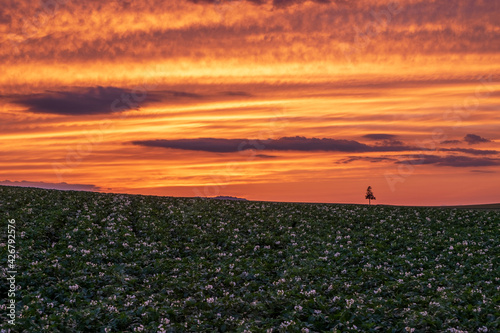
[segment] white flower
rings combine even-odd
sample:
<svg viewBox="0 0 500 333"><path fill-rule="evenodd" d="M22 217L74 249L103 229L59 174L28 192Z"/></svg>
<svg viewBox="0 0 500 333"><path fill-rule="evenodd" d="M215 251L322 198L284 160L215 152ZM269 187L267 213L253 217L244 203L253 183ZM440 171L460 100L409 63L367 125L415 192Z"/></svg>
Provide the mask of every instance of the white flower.
<svg viewBox="0 0 500 333"><path fill-rule="evenodd" d="M285 328L291 325L295 324L296 323L292 320L293 321L285 321L280 324L280 328Z"/></svg>
<svg viewBox="0 0 500 333"><path fill-rule="evenodd" d="M350 308L354 303L354 299L346 299L347 307L348 308Z"/></svg>

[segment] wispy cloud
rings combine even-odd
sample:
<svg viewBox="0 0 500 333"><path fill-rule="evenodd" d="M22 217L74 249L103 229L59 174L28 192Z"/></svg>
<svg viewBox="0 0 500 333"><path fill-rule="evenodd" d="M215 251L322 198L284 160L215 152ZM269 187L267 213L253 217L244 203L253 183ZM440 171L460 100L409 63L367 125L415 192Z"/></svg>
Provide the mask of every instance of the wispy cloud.
<svg viewBox="0 0 500 333"><path fill-rule="evenodd" d="M303 3L308 1L312 1L320 4L341 3L346 3L348 0L225 0L188 0L191 2L199 4L212 4L219 5L224 4L224 2L228 3L240 1L245 1L256 5L271 4L274 6L279 7L290 6L290 5Z"/></svg>
<svg viewBox="0 0 500 333"><path fill-rule="evenodd" d="M442 151L459 152L460 152L468 154L477 155L495 155L499 153L499 151L493 150L481 150L477 149L459 148L441 148L438 150Z"/></svg>
<svg viewBox="0 0 500 333"><path fill-rule="evenodd" d="M486 173L484 174L496 173L496 171L488 170L470 170L470 172L477 173Z"/></svg>
<svg viewBox="0 0 500 333"><path fill-rule="evenodd" d="M463 141L459 140L445 140L440 143L442 144L459 144Z"/></svg>
<svg viewBox="0 0 500 333"><path fill-rule="evenodd" d="M294 61L331 59L333 55L340 56L335 60L342 60L347 47L360 51L353 55L361 59L375 57L381 59L392 56L407 55L405 62L411 61L422 55L457 54L474 53L487 57L498 52L500 47L497 22L498 4L494 1L453 0L428 2L403 0L397 1L326 1L281 0L225 1L214 0L126 2L66 1L47 16L36 1L7 1L3 7L0 22L9 33L0 50L0 60L16 61L11 51L12 42L29 61L35 59L58 60L68 63L94 59L103 59L115 63L131 57L162 60L167 58L204 60L216 57L223 59L259 58L266 61L281 62L286 58ZM230 7L225 15L220 15L225 6ZM293 49L287 47L292 39L295 45Z"/></svg>
<svg viewBox="0 0 500 333"><path fill-rule="evenodd" d="M401 164L422 165L431 164L439 166L460 167L479 167L500 166L500 159L496 158L478 157L459 156L451 155L446 156L430 155L420 155L422 156L415 157L411 156L404 160L396 162L397 164Z"/></svg>
<svg viewBox="0 0 500 333"><path fill-rule="evenodd" d="M395 140L397 136L397 135L390 134L386 134L380 133L379 134L375 133L376 134L369 134L363 135L363 139L364 138L375 141L390 140Z"/></svg>
<svg viewBox="0 0 500 333"><path fill-rule="evenodd" d="M392 162L397 161L397 158L385 156L380 157L364 156L350 156L348 157L340 160L335 163L340 164L348 164L357 161L366 161L372 163L388 162Z"/></svg>

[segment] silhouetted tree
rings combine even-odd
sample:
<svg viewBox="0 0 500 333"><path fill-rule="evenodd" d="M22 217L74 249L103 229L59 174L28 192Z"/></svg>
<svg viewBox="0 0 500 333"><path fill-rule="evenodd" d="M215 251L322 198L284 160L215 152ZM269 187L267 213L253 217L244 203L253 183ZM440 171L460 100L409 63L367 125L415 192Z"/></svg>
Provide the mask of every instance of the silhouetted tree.
<svg viewBox="0 0 500 333"><path fill-rule="evenodd" d="M369 201L370 206L371 204L371 200L376 200L376 199L372 192L371 186L368 186L366 194L365 199L368 199Z"/></svg>

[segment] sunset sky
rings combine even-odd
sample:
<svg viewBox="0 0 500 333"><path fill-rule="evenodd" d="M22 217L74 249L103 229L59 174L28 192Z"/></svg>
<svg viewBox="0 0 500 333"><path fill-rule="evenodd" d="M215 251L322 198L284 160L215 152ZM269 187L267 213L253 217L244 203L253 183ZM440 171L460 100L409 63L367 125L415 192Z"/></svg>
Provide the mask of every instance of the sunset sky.
<svg viewBox="0 0 500 333"><path fill-rule="evenodd" d="M438 205L500 203L500 1L491 0L309 1L291 0L181 1L13 0L2 2L0 9L0 184L172 196L236 196L254 200L353 203L366 203L364 193L370 184L379 204Z"/></svg>

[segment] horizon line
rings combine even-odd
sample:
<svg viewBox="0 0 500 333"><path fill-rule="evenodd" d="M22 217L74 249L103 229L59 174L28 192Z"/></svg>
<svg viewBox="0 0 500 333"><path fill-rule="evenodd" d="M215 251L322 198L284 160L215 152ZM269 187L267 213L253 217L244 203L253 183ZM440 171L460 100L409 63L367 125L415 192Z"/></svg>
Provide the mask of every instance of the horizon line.
<svg viewBox="0 0 500 333"><path fill-rule="evenodd" d="M202 199L211 199L235 201L250 202L282 203L305 204L345 205L369 206L376 206L381 207L385 206L390 207L404 207L427 208L446 208L469 209L485 209L500 210L500 202L496 202L476 204L443 205L407 205L389 204L385 203L381 204L343 203L335 202L336 203L320 202L288 201L260 200L256 200L239 197L228 195L221 195L210 197L195 196L191 197L187 196L162 195L148 194L140 194L116 192L107 192L100 190L69 189L46 188L34 186L8 185L4 184L0 184L0 187L5 187L24 188L45 190L54 191L62 191L66 192L70 191L77 192L84 192L106 194L122 195L141 196L159 197L168 198ZM485 207L483 206L496 206L494 207Z"/></svg>

